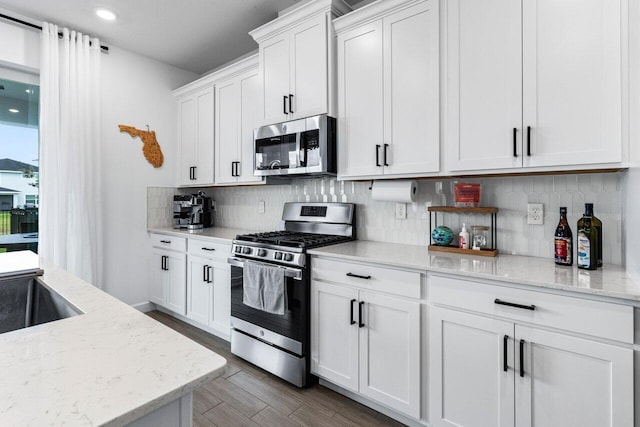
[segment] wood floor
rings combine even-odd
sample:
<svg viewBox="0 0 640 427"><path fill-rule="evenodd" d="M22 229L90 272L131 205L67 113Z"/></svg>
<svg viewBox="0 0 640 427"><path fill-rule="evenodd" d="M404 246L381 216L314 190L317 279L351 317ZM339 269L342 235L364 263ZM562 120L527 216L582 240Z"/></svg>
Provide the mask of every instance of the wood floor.
<svg viewBox="0 0 640 427"><path fill-rule="evenodd" d="M152 310L148 315L226 358L228 362L225 374L202 387L194 393L193 410L193 427L255 426L276 427L299 426L401 426L404 425L326 388L319 385L303 389L299 389L231 354L229 343L161 312Z"/></svg>

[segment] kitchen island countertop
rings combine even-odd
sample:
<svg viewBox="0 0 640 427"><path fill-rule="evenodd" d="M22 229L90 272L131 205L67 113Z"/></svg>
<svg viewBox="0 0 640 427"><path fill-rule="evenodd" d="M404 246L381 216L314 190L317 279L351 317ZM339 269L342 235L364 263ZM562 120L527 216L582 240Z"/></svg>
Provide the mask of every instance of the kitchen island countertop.
<svg viewBox="0 0 640 427"><path fill-rule="evenodd" d="M32 253L22 252L25 256L21 265L32 264L32 268L42 267L44 274L39 280L47 287L58 293L83 314L61 320L7 333L0 335L0 364L3 368L0 391L0 425L40 426L44 425L119 426L127 424L185 395L221 374L226 364L225 359L71 274L51 264L41 262Z"/></svg>
<svg viewBox="0 0 640 427"><path fill-rule="evenodd" d="M571 267L559 266L551 259L503 254L493 257L452 254L440 252L429 252L425 246L419 246L359 240L310 250L311 255L355 261L376 263L392 267L413 269L438 273L444 273L478 279L484 279L515 284L595 295L632 301L636 304L640 303L640 285L632 281L627 275L623 267L614 265L607 265L597 270L580 270L575 265Z"/></svg>

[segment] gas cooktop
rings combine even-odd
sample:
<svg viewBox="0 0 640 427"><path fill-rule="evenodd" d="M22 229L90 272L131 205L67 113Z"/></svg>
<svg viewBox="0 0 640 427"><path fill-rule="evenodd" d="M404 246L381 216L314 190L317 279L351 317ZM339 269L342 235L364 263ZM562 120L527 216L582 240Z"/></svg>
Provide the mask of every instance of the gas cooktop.
<svg viewBox="0 0 640 427"><path fill-rule="evenodd" d="M256 233L236 236L236 240L241 241L299 248L306 249L353 240L353 236L344 236L327 234L309 233L284 230L280 231Z"/></svg>

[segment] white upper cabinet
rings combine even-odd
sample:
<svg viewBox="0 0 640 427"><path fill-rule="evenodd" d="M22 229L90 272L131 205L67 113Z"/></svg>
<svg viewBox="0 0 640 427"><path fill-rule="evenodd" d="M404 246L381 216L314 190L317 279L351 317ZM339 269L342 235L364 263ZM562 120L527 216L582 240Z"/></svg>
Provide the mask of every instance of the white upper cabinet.
<svg viewBox="0 0 640 427"><path fill-rule="evenodd" d="M496 170L529 167L550 167L559 168L622 162L623 135L622 110L622 53L626 34L622 0L590 0L578 3L538 0L509 1L505 0L450 0L445 5L446 38L445 49L447 67L445 85L446 134L443 143L446 148L446 171Z"/></svg>
<svg viewBox="0 0 640 427"><path fill-rule="evenodd" d="M224 81L216 83L215 148L215 184L260 183L264 180L253 175L254 166L253 161L253 129L258 126L259 118L259 103L255 101L260 98L260 88L257 67L253 66L248 70Z"/></svg>
<svg viewBox="0 0 640 427"><path fill-rule="evenodd" d="M437 173L439 169L439 23L438 1L401 1L377 2L335 21L338 47L338 101L339 167L338 174L340 178L413 176Z"/></svg>
<svg viewBox="0 0 640 427"><path fill-rule="evenodd" d="M196 92L185 95L178 98L178 138L179 142L178 185L205 185L214 183L213 169L214 125L214 90L212 85L201 89Z"/></svg>
<svg viewBox="0 0 640 427"><path fill-rule="evenodd" d="M284 13L273 21L249 33L259 45L259 73L262 90L262 110L260 114L260 124L271 124L326 113L332 114L334 98L332 87L333 53L333 35L331 19L349 11L350 7L340 0L315 0L300 7Z"/></svg>

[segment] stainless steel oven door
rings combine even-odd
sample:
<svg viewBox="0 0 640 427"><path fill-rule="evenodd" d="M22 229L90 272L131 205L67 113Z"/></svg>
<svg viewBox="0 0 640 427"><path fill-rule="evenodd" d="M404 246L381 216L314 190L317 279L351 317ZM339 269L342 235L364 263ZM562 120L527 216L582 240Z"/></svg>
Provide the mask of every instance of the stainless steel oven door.
<svg viewBox="0 0 640 427"><path fill-rule="evenodd" d="M310 291L308 270L289 267L285 267L285 284L287 296L287 309L283 315L272 314L243 304L243 258L228 258L231 269L231 312L233 327L262 340L266 341L292 352L302 354L302 343L308 331Z"/></svg>

